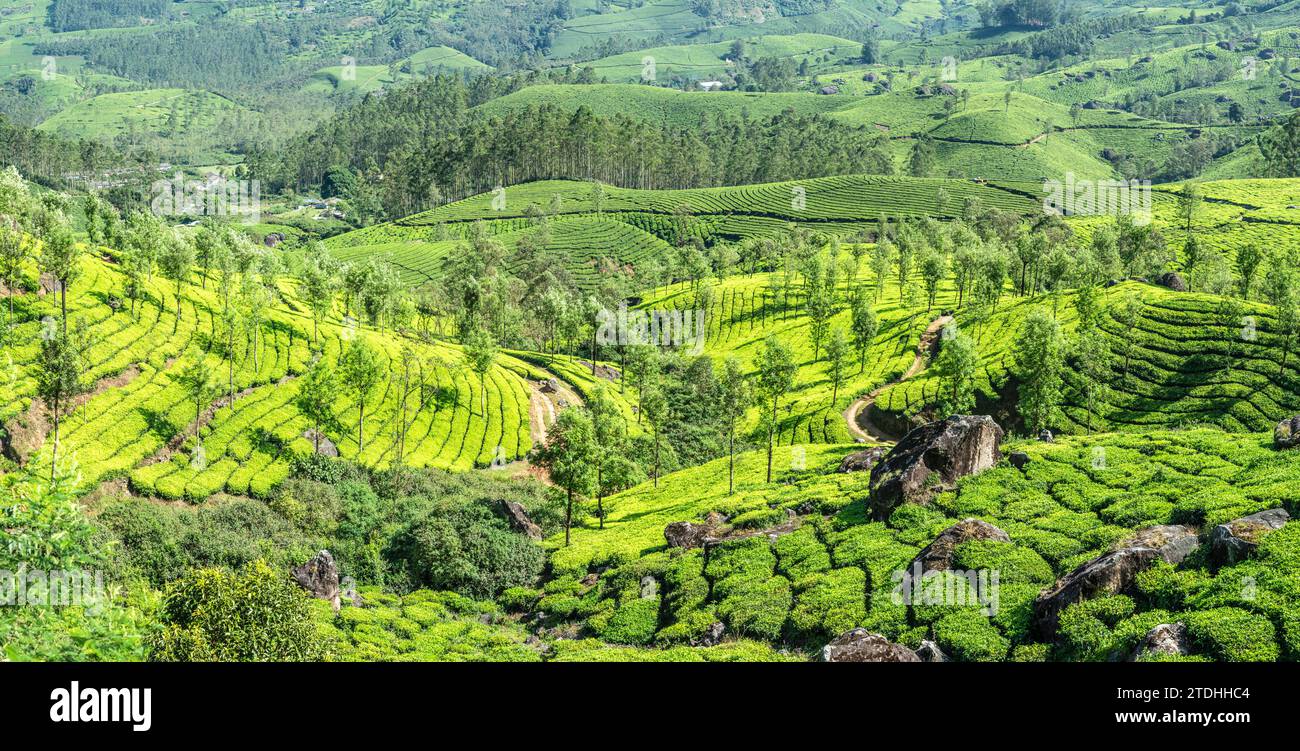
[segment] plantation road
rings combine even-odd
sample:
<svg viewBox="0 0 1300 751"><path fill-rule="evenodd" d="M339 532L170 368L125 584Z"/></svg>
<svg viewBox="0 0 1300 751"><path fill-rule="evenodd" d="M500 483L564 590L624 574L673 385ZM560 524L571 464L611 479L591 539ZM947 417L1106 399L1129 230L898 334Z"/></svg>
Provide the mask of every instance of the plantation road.
<svg viewBox="0 0 1300 751"><path fill-rule="evenodd" d="M953 320L952 315L943 315L933 320L923 333L919 341L913 362L899 378L883 384L864 396L852 402L844 412L844 416L851 434L857 442L875 442L894 443L898 441L899 437L874 424L869 418L869 409L879 394L889 387L913 377L924 369L930 352L938 336L945 326Z"/></svg>

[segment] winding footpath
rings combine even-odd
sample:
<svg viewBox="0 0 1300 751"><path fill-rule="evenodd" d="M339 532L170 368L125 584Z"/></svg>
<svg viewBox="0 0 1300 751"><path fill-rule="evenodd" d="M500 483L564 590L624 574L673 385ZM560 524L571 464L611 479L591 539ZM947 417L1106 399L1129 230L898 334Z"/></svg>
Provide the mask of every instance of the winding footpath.
<svg viewBox="0 0 1300 751"><path fill-rule="evenodd" d="M851 435L859 442L896 443L899 437L871 422L869 415L869 408L881 392L885 389L914 377L925 368L926 359L942 329L952 320L952 316L944 315L933 320L923 333L918 344L913 362L902 376L882 385L851 403L844 413L844 417Z"/></svg>

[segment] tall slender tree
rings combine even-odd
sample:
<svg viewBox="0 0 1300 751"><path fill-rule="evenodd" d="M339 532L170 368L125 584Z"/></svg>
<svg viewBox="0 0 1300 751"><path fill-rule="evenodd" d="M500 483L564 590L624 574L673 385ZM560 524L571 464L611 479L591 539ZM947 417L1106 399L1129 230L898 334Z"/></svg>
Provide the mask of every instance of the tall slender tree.
<svg viewBox="0 0 1300 751"><path fill-rule="evenodd" d="M767 483L772 481L773 455L780 397L789 391L793 386L797 368L791 350L774 335L769 335L765 340L757 361L756 395L764 405L767 437ZM770 405L770 411L765 408Z"/></svg>

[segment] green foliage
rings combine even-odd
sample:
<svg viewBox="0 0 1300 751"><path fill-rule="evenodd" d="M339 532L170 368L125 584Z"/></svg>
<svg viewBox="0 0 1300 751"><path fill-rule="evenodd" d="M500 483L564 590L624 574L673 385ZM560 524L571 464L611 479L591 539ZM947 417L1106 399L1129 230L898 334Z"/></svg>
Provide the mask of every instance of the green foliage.
<svg viewBox="0 0 1300 751"><path fill-rule="evenodd" d="M507 523L482 503L444 503L437 505L410 525L394 539L390 555L395 562L404 566L409 580L414 586L453 591L479 599L494 597L507 588L534 584L544 565L544 554L538 546L526 537L511 531Z"/></svg>
<svg viewBox="0 0 1300 751"><path fill-rule="evenodd" d="M1276 661L1279 656L1276 627L1265 617L1237 608L1218 608L1186 614L1185 619L1189 634L1197 647L1217 659L1227 661Z"/></svg>
<svg viewBox="0 0 1300 751"><path fill-rule="evenodd" d="M234 573L218 569L195 569L168 586L160 615L163 629L150 639L150 659L154 661L300 661L318 659L321 655L312 624L307 595L283 573L273 569L263 561L253 561Z"/></svg>

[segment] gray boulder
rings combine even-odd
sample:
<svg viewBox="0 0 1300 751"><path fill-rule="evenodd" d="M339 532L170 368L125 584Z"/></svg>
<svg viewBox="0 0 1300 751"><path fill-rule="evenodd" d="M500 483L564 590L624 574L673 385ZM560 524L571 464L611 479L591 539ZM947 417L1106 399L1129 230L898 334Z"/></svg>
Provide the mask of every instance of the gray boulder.
<svg viewBox="0 0 1300 751"><path fill-rule="evenodd" d="M1278 449L1287 449L1300 445L1300 414L1277 423L1274 433L1274 447Z"/></svg>
<svg viewBox="0 0 1300 751"><path fill-rule="evenodd" d="M319 455L334 458L339 457L339 452L335 443L321 432L318 438L315 429L309 428L301 436L318 447L315 449Z"/></svg>
<svg viewBox="0 0 1300 751"><path fill-rule="evenodd" d="M714 622L707 627L703 635L690 641L691 646L710 647L718 645L721 641L726 632L726 626L721 622Z"/></svg>
<svg viewBox="0 0 1300 751"><path fill-rule="evenodd" d="M955 415L912 429L871 471L869 507L873 518L884 521L901 504L907 502L926 502L934 494L953 487L959 478L975 474L995 465L999 458L998 448L1004 432L989 416Z"/></svg>
<svg viewBox="0 0 1300 751"><path fill-rule="evenodd" d="M1115 549L1084 563L1039 594L1034 603L1032 622L1033 631L1041 638L1050 641L1055 639L1061 612L1070 605L1101 595L1118 593L1130 588L1138 574L1160 560L1176 565L1199 546L1196 532L1188 527L1173 525L1145 528Z"/></svg>
<svg viewBox="0 0 1300 751"><path fill-rule="evenodd" d="M330 602L336 613L340 608L340 581L337 567L331 553L327 550L321 550L318 554L303 564L292 569L292 575L296 583L314 597Z"/></svg>
<svg viewBox="0 0 1300 751"><path fill-rule="evenodd" d="M1175 272L1166 272L1157 278L1157 284L1174 291L1181 292L1187 291L1186 283L1182 276Z"/></svg>
<svg viewBox="0 0 1300 751"><path fill-rule="evenodd" d="M541 528L531 520L523 506L515 502L500 500L498 502L500 510L515 531L525 535L531 539L541 540L543 536Z"/></svg>
<svg viewBox="0 0 1300 751"><path fill-rule="evenodd" d="M1262 533L1280 528L1290 520L1289 512L1279 508L1259 512L1216 526L1210 534L1210 552L1212 561L1221 565L1229 565L1250 557L1258 546L1259 537Z"/></svg>
<svg viewBox="0 0 1300 751"><path fill-rule="evenodd" d="M1000 542L1010 542L1009 534L999 528L982 520L972 518L968 518L949 527L942 532L915 557L908 567L909 572L919 565L921 572L952 569L952 552L960 544L975 540L992 540Z"/></svg>
<svg viewBox="0 0 1300 751"><path fill-rule="evenodd" d="M872 469L885 455L886 451L885 447L875 447L846 455L839 466L837 471L842 473L864 471Z"/></svg>
<svg viewBox="0 0 1300 751"><path fill-rule="evenodd" d="M823 662L918 662L922 661L915 651L903 645L891 642L882 635L869 632L861 628L857 628L839 636L823 647L821 658Z"/></svg>
<svg viewBox="0 0 1300 751"><path fill-rule="evenodd" d="M926 662L950 662L949 658L938 646L935 642L928 640L923 640L916 652L921 661Z"/></svg>
<svg viewBox="0 0 1300 751"><path fill-rule="evenodd" d="M687 549L702 547L711 537L716 528L721 524L722 519L720 515L710 513L703 522L695 523L685 521L673 522L667 525L664 530L664 535L668 547Z"/></svg>
<svg viewBox="0 0 1300 751"><path fill-rule="evenodd" d="M1160 624L1151 629L1137 646L1129 657L1129 661L1135 661L1146 655L1166 654L1171 655L1186 655L1190 653L1190 642L1184 623L1179 622L1171 624Z"/></svg>

